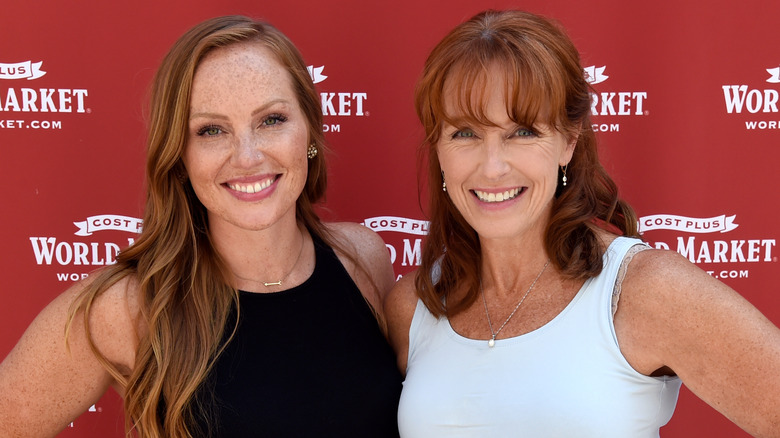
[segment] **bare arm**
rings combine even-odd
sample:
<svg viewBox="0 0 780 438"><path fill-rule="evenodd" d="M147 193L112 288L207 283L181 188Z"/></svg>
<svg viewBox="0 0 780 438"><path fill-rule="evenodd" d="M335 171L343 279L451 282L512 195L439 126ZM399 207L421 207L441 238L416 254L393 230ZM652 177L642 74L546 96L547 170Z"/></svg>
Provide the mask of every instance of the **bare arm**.
<svg viewBox="0 0 780 438"><path fill-rule="evenodd" d="M82 318L77 317L72 327L67 350L64 333L70 305L80 290L79 284L68 290L53 301L36 317L15 347L0 365L0 436L27 437L54 436L99 399L114 380L98 361L88 345ZM90 321L98 348L111 358L123 355L128 357L126 349L128 315L124 290L112 288L96 301Z"/></svg>
<svg viewBox="0 0 780 438"><path fill-rule="evenodd" d="M405 375L407 366L409 343L409 332L411 323L418 299L415 291L414 278L417 273L412 273L405 276L397 283L386 297L384 306L388 323L388 334L389 340L396 353L398 366L400 371Z"/></svg>
<svg viewBox="0 0 780 438"><path fill-rule="evenodd" d="M392 266L390 262L389 254L384 242L375 232L361 225L353 223L337 223L328 225L338 243L361 265L356 267L353 262L339 253L340 259L364 296L378 314L380 319L384 319L384 313L382 303L384 297L392 287L395 282Z"/></svg>
<svg viewBox="0 0 780 438"><path fill-rule="evenodd" d="M644 251L636 256L627 273L615 321L621 349L628 360L638 371L648 375L659 369L671 368L694 393L750 434L759 437L780 436L780 330L740 295L674 252L662 251Z"/></svg>

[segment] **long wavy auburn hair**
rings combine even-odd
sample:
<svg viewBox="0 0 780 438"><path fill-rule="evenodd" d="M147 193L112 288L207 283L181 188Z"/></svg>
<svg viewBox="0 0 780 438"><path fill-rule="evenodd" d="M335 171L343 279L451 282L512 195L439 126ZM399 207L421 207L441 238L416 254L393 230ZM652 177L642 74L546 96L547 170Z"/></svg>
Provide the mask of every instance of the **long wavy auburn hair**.
<svg viewBox="0 0 780 438"><path fill-rule="evenodd" d="M547 123L571 141L576 138L576 145L566 173L568 184L557 188L545 234L545 249L553 264L569 278L584 279L598 275L602 269L603 248L594 228L600 227L626 235L637 236L636 217L631 207L619 198L616 185L599 162L595 136L590 122L591 90L580 64L578 51L563 30L550 20L527 12L488 10L455 27L433 50L426 62L415 92L416 111L427 135L419 151L421 170L427 158L430 226L422 252L420 274L415 278L417 292L428 309L436 316L452 316L470 306L479 295L481 256L479 237L441 188L443 180L436 148L444 122L456 126L465 122L480 126L493 125L485 116L487 94L483 91L489 75L505 78L507 115L520 126L533 126L537 122ZM448 114L444 105L446 97L454 99L457 114ZM436 284L430 275L438 263L440 271Z"/></svg>
<svg viewBox="0 0 780 438"><path fill-rule="evenodd" d="M204 414L194 397L224 345L223 336L232 337L236 326L226 327L231 308L237 308L238 292L231 286L229 273L211 241L206 210L196 196L188 180L181 158L186 147L192 81L200 61L213 49L245 41L258 41L273 53L290 74L298 100L309 126L309 142L316 144L321 153L308 161L308 174L304 189L296 201L296 217L310 233L333 246L333 242L312 207L324 196L326 185L326 169L320 100L300 54L293 44L279 31L268 24L240 16L226 16L207 20L188 31L172 47L157 72L152 86L146 173L147 196L143 230L135 243L118 255L116 264L105 268L95 276L72 307L68 328L80 318L89 334L89 313L94 300L109 287L127 276L135 276L140 292L142 325L146 334L140 337L134 368L128 377L96 348L90 334L89 341L95 355L112 375L125 389L126 434L147 437L184 437L201 436L208 431L191 430L192 416Z"/></svg>

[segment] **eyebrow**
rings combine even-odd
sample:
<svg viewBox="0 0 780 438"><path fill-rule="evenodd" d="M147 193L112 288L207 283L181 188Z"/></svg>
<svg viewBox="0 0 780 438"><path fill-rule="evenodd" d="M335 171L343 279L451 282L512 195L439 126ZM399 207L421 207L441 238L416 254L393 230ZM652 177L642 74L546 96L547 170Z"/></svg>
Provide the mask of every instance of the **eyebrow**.
<svg viewBox="0 0 780 438"><path fill-rule="evenodd" d="M289 101L286 99L281 98L275 99L269 101L252 111L251 115L254 116L260 113L265 111L269 108L273 106L278 104L289 105ZM227 117L221 114L216 113L202 112L198 112L190 114L189 120L201 117L206 118L227 119Z"/></svg>

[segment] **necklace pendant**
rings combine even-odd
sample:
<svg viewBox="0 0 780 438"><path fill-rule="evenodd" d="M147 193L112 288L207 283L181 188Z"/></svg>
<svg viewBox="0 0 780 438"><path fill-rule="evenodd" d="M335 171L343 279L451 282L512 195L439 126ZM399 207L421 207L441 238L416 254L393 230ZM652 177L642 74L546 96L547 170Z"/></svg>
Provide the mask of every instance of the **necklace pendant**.
<svg viewBox="0 0 780 438"><path fill-rule="evenodd" d="M280 286L282 285L282 281L280 280L276 282L265 282L262 284L266 287L275 286Z"/></svg>
<svg viewBox="0 0 780 438"><path fill-rule="evenodd" d="M488 341L488 346L491 348L493 348L495 344L495 336Z"/></svg>

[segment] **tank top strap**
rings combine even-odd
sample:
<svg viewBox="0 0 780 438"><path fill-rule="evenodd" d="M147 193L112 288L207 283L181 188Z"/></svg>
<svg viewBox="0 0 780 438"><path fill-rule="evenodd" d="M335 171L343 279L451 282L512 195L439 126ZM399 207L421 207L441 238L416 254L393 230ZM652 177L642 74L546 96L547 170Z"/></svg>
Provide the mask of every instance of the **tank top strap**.
<svg viewBox="0 0 780 438"><path fill-rule="evenodd" d="M336 278L341 279L346 276L348 283L354 284L349 274L336 253L334 249L318 237L311 233L312 240L314 245L315 259L315 268L312 277L317 282L333 280Z"/></svg>
<svg viewBox="0 0 780 438"><path fill-rule="evenodd" d="M577 317L584 321L588 319L587 314L591 312L595 319L596 324L591 327L597 330L604 339L611 339L609 346L619 353L619 347L613 317L618 304L619 294L628 262L632 256L642 248L647 248L647 244L636 238L618 237L609 245L603 257L603 269L599 275L588 280L586 289L587 293L583 293L581 307Z"/></svg>
<svg viewBox="0 0 780 438"><path fill-rule="evenodd" d="M629 265L634 256L641 251L652 249L649 245L637 239L620 238L626 240L627 243L631 243L626 250L620 261L614 286L612 291L611 306L611 313L613 317L617 309L618 303L622 287L622 283L625 277Z"/></svg>

